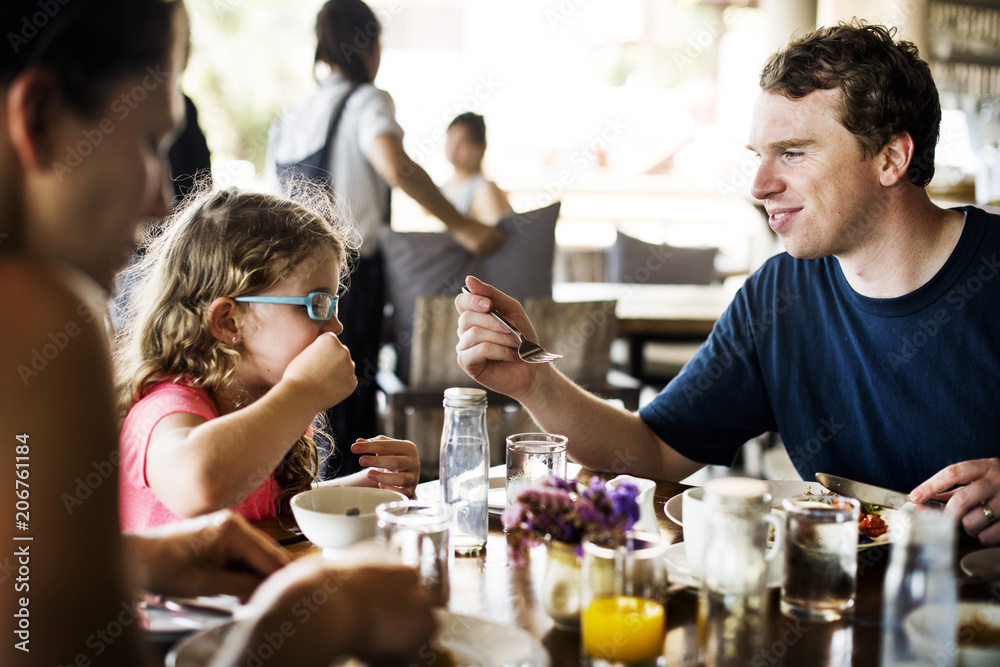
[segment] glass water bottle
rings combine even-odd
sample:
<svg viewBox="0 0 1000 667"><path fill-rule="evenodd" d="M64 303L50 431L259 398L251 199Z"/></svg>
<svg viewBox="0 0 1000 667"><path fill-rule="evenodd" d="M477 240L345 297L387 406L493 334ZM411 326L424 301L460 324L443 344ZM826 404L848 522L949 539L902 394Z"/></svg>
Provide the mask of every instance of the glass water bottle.
<svg viewBox="0 0 1000 667"><path fill-rule="evenodd" d="M485 548L488 526L488 485L489 443L486 426L486 391L474 388L449 388L444 393L444 425L441 443L439 475L443 502L447 504L451 513L451 533L456 555L471 556L481 553Z"/></svg>
<svg viewBox="0 0 1000 667"><path fill-rule="evenodd" d="M955 664L955 650L957 614L957 585L954 571L955 527L954 520L942 511L921 509L916 511L896 512L895 526L890 527L893 534L892 552L884 583L883 608L882 667L920 666L949 667Z"/></svg>

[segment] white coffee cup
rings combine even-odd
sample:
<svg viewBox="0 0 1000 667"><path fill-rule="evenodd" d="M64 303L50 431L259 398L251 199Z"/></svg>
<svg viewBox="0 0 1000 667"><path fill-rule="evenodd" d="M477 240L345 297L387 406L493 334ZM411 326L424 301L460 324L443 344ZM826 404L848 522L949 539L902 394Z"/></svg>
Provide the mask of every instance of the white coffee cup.
<svg viewBox="0 0 1000 667"><path fill-rule="evenodd" d="M704 578L705 550L708 537L708 518L703 487L695 487L682 492L682 502L683 540L688 567L694 577L700 580ZM783 564L781 558L784 540L779 539L768 545L766 556L769 571L768 580L773 581ZM776 530L783 530L783 518L773 513L765 515L764 520L775 526Z"/></svg>

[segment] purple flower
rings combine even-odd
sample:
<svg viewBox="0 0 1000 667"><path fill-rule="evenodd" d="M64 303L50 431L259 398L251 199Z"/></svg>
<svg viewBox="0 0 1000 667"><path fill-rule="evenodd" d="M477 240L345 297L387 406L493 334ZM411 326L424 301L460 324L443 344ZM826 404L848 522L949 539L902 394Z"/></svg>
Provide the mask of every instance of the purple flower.
<svg viewBox="0 0 1000 667"><path fill-rule="evenodd" d="M625 483L612 490L607 489L605 481L595 476L586 488L575 481L549 477L522 491L514 504L504 510L502 521L508 537L509 552L513 563L521 562L530 547L549 539L579 546L585 534L600 533L621 541L639 518L638 490L634 485Z"/></svg>

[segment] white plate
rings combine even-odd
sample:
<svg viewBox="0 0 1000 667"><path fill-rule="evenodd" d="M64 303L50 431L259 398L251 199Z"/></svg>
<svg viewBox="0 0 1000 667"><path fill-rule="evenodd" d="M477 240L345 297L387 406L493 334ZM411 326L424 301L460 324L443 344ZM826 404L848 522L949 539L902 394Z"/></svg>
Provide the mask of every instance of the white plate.
<svg viewBox="0 0 1000 667"><path fill-rule="evenodd" d="M703 582L689 569L684 542L671 544L664 552L664 556L670 581L676 583L699 588ZM773 588L780 587L782 583L781 567L768 567L767 588Z"/></svg>
<svg viewBox="0 0 1000 667"><path fill-rule="evenodd" d="M782 512L780 506L783 499L799 495L822 495L826 488L817 482L807 482L795 480L767 480L771 492L773 511ZM885 509L878 512L890 527L890 531L866 544L859 544L859 551L878 545L890 543L893 523L902 517L897 510ZM683 526L682 503L682 494L678 494L665 501L664 510L667 517L676 524Z"/></svg>
<svg viewBox="0 0 1000 667"><path fill-rule="evenodd" d="M443 610L436 611L439 627L436 643L450 651L455 658L455 664L460 667L516 665L526 667L550 667L548 653L538 640L520 628L504 626L470 616L456 614ZM234 622L229 623L195 634L176 645L167 656L166 667L201 667L210 662L212 656L218 649Z"/></svg>
<svg viewBox="0 0 1000 667"><path fill-rule="evenodd" d="M814 494L819 495L824 488L817 482L806 482L795 480L767 480L772 497L773 505L780 507L781 501L786 498L798 495ZM683 526L682 506L683 494L678 494L666 501L664 508L666 516L676 524Z"/></svg>
<svg viewBox="0 0 1000 667"><path fill-rule="evenodd" d="M175 610L142 601L138 603L136 609L147 638L154 642L174 642L183 635L215 627L230 622L232 609L238 605L238 599L228 596L205 598L194 598L189 601L195 604L202 604L219 609L219 613L203 612L192 609ZM231 613L228 617L224 614L227 610Z"/></svg>

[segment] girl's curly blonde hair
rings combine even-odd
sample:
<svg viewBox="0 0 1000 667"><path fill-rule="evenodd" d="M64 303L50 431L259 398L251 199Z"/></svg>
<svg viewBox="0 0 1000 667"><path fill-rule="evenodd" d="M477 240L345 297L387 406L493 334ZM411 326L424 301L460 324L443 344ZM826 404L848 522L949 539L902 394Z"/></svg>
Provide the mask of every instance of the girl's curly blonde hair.
<svg viewBox="0 0 1000 667"><path fill-rule="evenodd" d="M164 224L162 235L146 238L144 257L127 270L123 282L129 286L121 326L115 338L114 355L119 406L123 415L155 385L164 381L183 382L203 389L217 403L222 394L241 407L253 400L232 384L241 357L237 350L218 341L209 330L208 307L215 298L254 295L271 288L318 251L328 250L330 259L337 262L342 283L348 271L348 257L357 251L357 232L343 221L336 205L318 189L296 195L301 203L263 193L230 188L196 196ZM287 453L274 474L282 491L279 510L286 508L292 495L311 486L319 466L316 443L304 433Z"/></svg>

